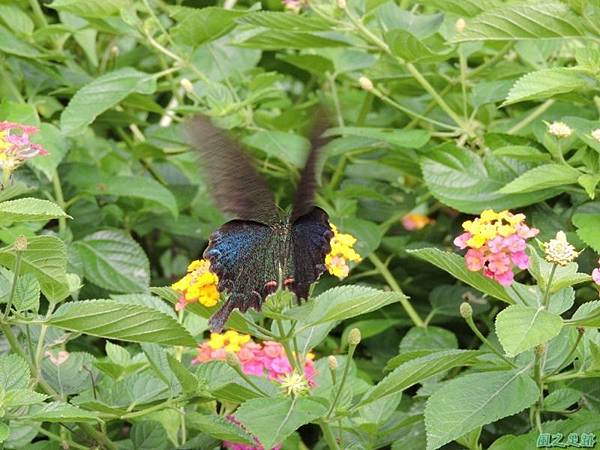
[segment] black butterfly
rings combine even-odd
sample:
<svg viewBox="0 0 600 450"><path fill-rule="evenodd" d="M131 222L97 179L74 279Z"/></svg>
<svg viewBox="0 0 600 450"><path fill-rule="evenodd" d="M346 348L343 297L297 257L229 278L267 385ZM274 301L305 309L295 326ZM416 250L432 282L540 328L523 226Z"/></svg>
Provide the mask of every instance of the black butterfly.
<svg viewBox="0 0 600 450"><path fill-rule="evenodd" d="M211 318L209 324L212 331L221 331L231 312L237 307L242 313L251 308L259 310L268 295L276 291L280 284L285 288L295 293L299 300L308 298L310 285L315 282L326 269L324 261L330 250L330 241L332 234L327 213L314 205L317 160L324 141L320 136L323 129L315 130L307 160L301 176L290 216L283 214L276 205L272 194L265 181L255 169L250 158L240 147L212 125L207 118L200 117L192 121L187 131L193 145L200 153L206 180L218 205L223 212L232 214L237 218L224 224L211 235L203 257L210 261L211 269L219 278L218 290L230 293L226 302Z"/></svg>

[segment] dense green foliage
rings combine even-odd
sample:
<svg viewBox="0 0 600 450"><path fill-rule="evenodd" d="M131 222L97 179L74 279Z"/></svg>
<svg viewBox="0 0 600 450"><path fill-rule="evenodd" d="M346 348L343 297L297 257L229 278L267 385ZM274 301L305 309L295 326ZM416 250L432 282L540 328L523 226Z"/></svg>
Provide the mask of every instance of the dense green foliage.
<svg viewBox="0 0 600 450"><path fill-rule="evenodd" d="M143 0L0 1L0 120L36 126L41 130L30 137L49 151L13 171L5 169L0 199L0 327L0 444L13 449L103 448L108 449L215 449L225 440L250 445L255 437L268 447L283 443L283 449L534 449L539 433L600 433L600 308L597 289L590 277L600 251L600 96L600 3L596 0L505 1L495 0L320 0L258 3ZM306 304L296 307L283 292L274 296L262 313L233 314L227 326L260 340L277 340L303 356L313 348L317 383L308 395L285 395L276 383L242 373L231 360L192 365L197 345L207 339L207 319L215 309L192 303L179 315L173 308L179 296L168 286L185 274L188 263L199 257L211 232L226 220L212 201L199 174L197 157L185 144L181 125L196 114L205 114L244 143L284 209L289 205L309 145L306 137L319 104L331 112L318 201L341 231L355 236L362 260L343 281L324 275ZM521 211L540 233L528 246L530 264L509 287L469 269L452 240L462 232L461 223L487 209ZM544 245L560 230L580 252L576 261L560 266L544 260ZM409 213L433 219L422 228L401 223ZM243 428L224 418L233 412Z"/></svg>

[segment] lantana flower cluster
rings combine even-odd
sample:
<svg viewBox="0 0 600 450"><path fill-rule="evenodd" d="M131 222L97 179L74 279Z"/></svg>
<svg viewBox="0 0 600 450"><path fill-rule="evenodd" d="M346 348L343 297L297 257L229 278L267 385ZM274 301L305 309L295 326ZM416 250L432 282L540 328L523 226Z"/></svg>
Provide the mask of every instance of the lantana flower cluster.
<svg viewBox="0 0 600 450"><path fill-rule="evenodd" d="M6 180L14 170L24 162L29 159L42 155L46 155L48 153L41 145L32 143L29 136L40 131L37 127L19 124L14 122L2 121L0 124L0 167L4 174Z"/></svg>
<svg viewBox="0 0 600 450"><path fill-rule="evenodd" d="M225 360L228 352L234 353L237 357L245 374L257 376L267 376L270 380L280 381L286 376L293 372L283 347L280 343L272 341L265 341L261 343L256 343L247 335L240 334L233 330L229 330L224 333L211 333L210 340L199 345L197 357L193 359L194 364L214 360ZM310 385L314 385L315 370L313 360L315 355L308 353L304 365L304 376Z"/></svg>
<svg viewBox="0 0 600 450"><path fill-rule="evenodd" d="M207 307L212 307L218 303L220 296L217 286L219 281L217 275L210 271L210 261L203 259L192 261L189 265L185 276L171 286L180 295L178 304L175 306L178 311L184 309L187 304L197 302Z"/></svg>
<svg viewBox="0 0 600 450"><path fill-rule="evenodd" d="M330 254L326 255L325 262L326 267L329 273L341 279L347 278L350 270L349 262L354 262L356 263L361 261L360 255L355 251L353 247L357 240L355 237L350 234L339 232L336 226L330 223L333 234L330 242L331 248Z"/></svg>
<svg viewBox="0 0 600 450"><path fill-rule="evenodd" d="M278 382L288 395L298 394L298 387L303 385L307 389L315 384L314 378L316 374L314 363L314 354L308 353L304 362L304 375L295 373L286 355L284 347L280 343L272 341L254 342L249 335L241 334L233 330L229 330L223 333L211 333L209 340L204 342L199 346L197 357L192 360L196 364L214 360L226 360L228 354L233 353L239 361L242 370L245 374L262 377ZM265 450L256 438L254 446L224 441L223 446L228 449L235 450ZM241 426L234 416L228 416L229 421ZM278 450L282 447L278 445L272 450Z"/></svg>
<svg viewBox="0 0 600 450"><path fill-rule="evenodd" d="M473 220L466 221L461 225L465 231L454 240L454 244L461 249L469 248L464 257L467 267L471 271L483 270L483 274L487 277L495 280L502 285L506 286L512 283L514 278L513 265L523 270L529 267L529 257L525 252L527 240L534 237L539 233L538 229L529 227L525 222L525 214L513 214L508 211L496 212L492 210L484 210L480 217Z"/></svg>

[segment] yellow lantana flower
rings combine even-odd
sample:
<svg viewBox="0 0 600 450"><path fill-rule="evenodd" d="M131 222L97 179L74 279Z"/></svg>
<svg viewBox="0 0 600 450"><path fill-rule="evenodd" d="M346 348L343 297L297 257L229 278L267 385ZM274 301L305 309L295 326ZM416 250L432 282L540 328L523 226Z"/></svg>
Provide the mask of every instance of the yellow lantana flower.
<svg viewBox="0 0 600 450"><path fill-rule="evenodd" d="M232 352L236 353L240 351L242 345L250 341L250 336L248 335L240 334L233 330L229 330L224 333L211 333L209 342L208 343L211 349L216 350L223 348L228 352Z"/></svg>
<svg viewBox="0 0 600 450"><path fill-rule="evenodd" d="M347 262L359 262L361 259L360 255L353 249L353 247L357 240L354 236L344 233L340 233L334 225L330 223L333 234L330 242L331 250L325 259L325 264L329 273L341 279L342 279L348 276L350 268Z"/></svg>
<svg viewBox="0 0 600 450"><path fill-rule="evenodd" d="M196 260L190 263L187 269L188 273L181 279L170 286L181 295L176 310L182 310L187 304L197 302L207 307L211 307L217 304L220 294L217 288L218 283L218 279L217 275L210 271L210 261L202 259L203 260Z"/></svg>

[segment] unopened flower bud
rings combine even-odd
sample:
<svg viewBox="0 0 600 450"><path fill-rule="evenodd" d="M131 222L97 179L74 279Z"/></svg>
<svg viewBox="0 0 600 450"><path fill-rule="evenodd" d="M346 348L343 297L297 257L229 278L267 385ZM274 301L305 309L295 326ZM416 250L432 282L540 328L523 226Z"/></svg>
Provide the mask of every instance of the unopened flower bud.
<svg viewBox="0 0 600 450"><path fill-rule="evenodd" d="M365 91L370 91L374 89L374 86L372 82L369 78L363 76L359 78L359 83L362 89L367 90Z"/></svg>
<svg viewBox="0 0 600 450"><path fill-rule="evenodd" d="M597 128L591 132L591 136L597 141L600 142L600 128Z"/></svg>
<svg viewBox="0 0 600 450"><path fill-rule="evenodd" d="M334 371L336 370L338 366L337 360L334 355L330 355L328 358L328 365L330 370Z"/></svg>
<svg viewBox="0 0 600 450"><path fill-rule="evenodd" d="M336 1L338 8L342 9L346 9L347 5L346 0L336 0Z"/></svg>
<svg viewBox="0 0 600 450"><path fill-rule="evenodd" d="M462 33L465 30L466 26L466 22L462 17L458 19L455 24L455 28L458 33Z"/></svg>
<svg viewBox="0 0 600 450"><path fill-rule="evenodd" d="M360 343L361 339L361 334L359 329L358 328L354 328L350 330L348 337L348 344L354 346L358 345Z"/></svg>
<svg viewBox="0 0 600 450"><path fill-rule="evenodd" d="M241 368L240 362L237 356L232 352L228 352L226 353L226 357L225 359L228 365L234 368Z"/></svg>
<svg viewBox="0 0 600 450"><path fill-rule="evenodd" d="M540 356L540 357L544 355L546 351L546 346L543 344L542 344L534 347L534 352L536 356Z"/></svg>
<svg viewBox="0 0 600 450"><path fill-rule="evenodd" d="M462 302L459 309L460 313L461 316L466 319L470 318L472 315L472 309L471 305L467 302Z"/></svg>
<svg viewBox="0 0 600 450"><path fill-rule="evenodd" d="M572 130L566 123L557 121L548 125L548 133L559 138L567 138L572 134Z"/></svg>
<svg viewBox="0 0 600 450"><path fill-rule="evenodd" d="M193 84L187 78L183 78L180 82L181 87L188 93L192 93L193 91Z"/></svg>
<svg viewBox="0 0 600 450"><path fill-rule="evenodd" d="M22 235L21 236L17 236L14 242L14 246L15 250L21 252L26 250L28 245L28 242L26 237Z"/></svg>
<svg viewBox="0 0 600 450"><path fill-rule="evenodd" d="M113 57L117 57L119 55L120 51L118 46L114 45L113 45L110 50L111 53Z"/></svg>

